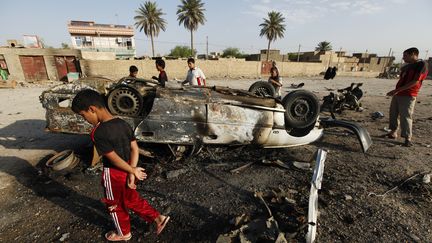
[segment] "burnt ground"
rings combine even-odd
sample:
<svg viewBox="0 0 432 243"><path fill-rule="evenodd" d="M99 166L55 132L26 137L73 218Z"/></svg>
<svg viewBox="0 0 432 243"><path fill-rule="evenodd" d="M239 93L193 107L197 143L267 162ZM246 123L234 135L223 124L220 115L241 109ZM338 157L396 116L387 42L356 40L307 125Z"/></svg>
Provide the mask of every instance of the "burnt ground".
<svg viewBox="0 0 432 243"><path fill-rule="evenodd" d="M353 120L366 127L375 142L366 154L361 153L361 149L354 135L344 130L330 128L321 140L309 145L286 149L264 149L247 146L235 147L207 147L198 155L184 161L167 162L167 156L160 159L150 159L142 157L141 165L146 168L150 178L139 184L138 190L155 208L170 215L172 219L163 234L156 238L154 228L132 215L132 242L215 242L219 235L237 229L229 221L243 213L253 219L267 217L267 210L253 192L286 191L291 202L279 202L273 198L265 198L281 228L292 242L304 242L307 207L312 171L298 169L292 166L288 169L260 163L263 159L273 161L278 159L288 164L293 161L307 161L318 147L328 150L322 187L319 193L318 242L432 242L431 222L432 185L422 183L422 173L432 171L431 141L432 117L430 110L432 99L429 87L424 90L416 106L414 126L415 146L410 148L401 146L402 140L388 140L381 137L387 124L387 117L377 120L371 119L370 112L383 111L386 115L390 100L372 90L363 99L364 112L346 111L337 118ZM90 154L89 137L44 133L43 111L34 103L27 109L20 106L24 98L9 101L17 106L17 114L2 105L0 172L0 242L51 242L66 238L66 242L104 242L103 234L112 227L101 201L100 173L86 170ZM53 152L72 148L85 161L72 171L60 173L47 170L43 165ZM239 173L231 174L231 170L250 162L256 162ZM27 92L39 93L43 88L21 88ZM152 147L158 154L169 153L165 148ZM35 116L24 116L34 110L39 113ZM320 97L327 92L319 92Z"/></svg>

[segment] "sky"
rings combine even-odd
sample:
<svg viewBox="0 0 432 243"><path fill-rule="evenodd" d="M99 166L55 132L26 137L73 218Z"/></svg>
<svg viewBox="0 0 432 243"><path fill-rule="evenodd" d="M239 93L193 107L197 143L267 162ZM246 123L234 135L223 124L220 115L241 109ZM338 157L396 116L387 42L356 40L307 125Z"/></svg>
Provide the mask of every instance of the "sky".
<svg viewBox="0 0 432 243"><path fill-rule="evenodd" d="M206 21L194 34L194 48L200 53L206 53L206 41L208 37L209 52L220 52L229 47L234 47L245 53L251 54L267 48L267 38L259 36L260 30L259 26L270 11L280 11L285 19L286 30L283 38L271 43L271 49L279 49L282 53L297 52L300 44L300 51L312 51L320 41L329 41L335 51L341 49L349 54L360 52L376 53L381 56L389 55L390 47L396 57L400 58L404 49L414 46L420 50L420 58L432 57L432 32L430 28L432 21L432 0L201 0L204 4ZM39 35L48 46L60 47L62 42L71 45L70 36L67 30L67 23L71 20L93 21L103 24L111 24L134 25L133 17L143 0L114 1L110 0L76 0L72 1L52 0L15 0L13 1L2 1L0 19L2 26L0 33L0 45L6 45L6 40L11 39L22 40L23 35ZM157 5L166 14L162 16L167 22L166 32L161 32L155 40L155 53L161 55L167 54L177 45L190 46L190 32L178 24L176 12L181 0L156 0ZM151 54L151 44L149 38L135 28L136 47L138 56Z"/></svg>

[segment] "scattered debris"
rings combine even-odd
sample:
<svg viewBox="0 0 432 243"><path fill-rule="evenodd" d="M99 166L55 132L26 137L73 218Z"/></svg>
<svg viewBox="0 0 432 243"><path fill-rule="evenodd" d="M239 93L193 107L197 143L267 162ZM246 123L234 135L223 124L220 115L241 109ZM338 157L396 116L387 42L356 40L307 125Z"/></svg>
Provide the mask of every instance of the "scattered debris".
<svg viewBox="0 0 432 243"><path fill-rule="evenodd" d="M263 159L261 162L264 164L273 164L281 167L286 169L290 169L290 167L286 164L280 160L279 159L274 161L267 160Z"/></svg>
<svg viewBox="0 0 432 243"><path fill-rule="evenodd" d="M349 201L353 199L354 198L350 195L344 195L345 199L345 200Z"/></svg>
<svg viewBox="0 0 432 243"><path fill-rule="evenodd" d="M291 88L296 89L301 88L305 85L302 81L302 83L296 84L292 83L290 87Z"/></svg>
<svg viewBox="0 0 432 243"><path fill-rule="evenodd" d="M405 180L400 184L394 187L382 194L378 194L373 192L371 192L367 195L370 196L384 197L389 193L395 190L407 182L411 180L420 175L423 175L430 174L430 172L420 172L422 173L418 173L410 177Z"/></svg>
<svg viewBox="0 0 432 243"><path fill-rule="evenodd" d="M316 235L317 226L318 206L318 192L321 188L321 184L323 179L324 167L327 154L327 151L322 149L318 149L316 156L316 162L312 179L311 184L308 213L308 231L306 237L306 242L310 243L315 241Z"/></svg>
<svg viewBox="0 0 432 243"><path fill-rule="evenodd" d="M359 111L362 111L361 106L360 100L363 96L363 92L360 88L364 83L352 83L349 87L342 89L337 89L337 93L329 92L331 93L323 98L323 102L321 106L321 111L328 111L332 113L335 112L341 113L343 110L347 109Z"/></svg>
<svg viewBox="0 0 432 243"><path fill-rule="evenodd" d="M166 174L167 179L170 179L175 178L182 174L186 173L189 170L185 169L180 169L176 170L168 171Z"/></svg>
<svg viewBox="0 0 432 243"><path fill-rule="evenodd" d="M431 176L432 174L430 173L424 175L422 180L424 184L429 184L431 181Z"/></svg>
<svg viewBox="0 0 432 243"><path fill-rule="evenodd" d="M310 170L311 168L311 167L310 163L304 162L300 162L294 161L293 164L294 167L304 170Z"/></svg>
<svg viewBox="0 0 432 243"><path fill-rule="evenodd" d="M376 111L376 112L371 113L371 118L374 120L380 119L384 118L384 114L381 112L380 111Z"/></svg>
<svg viewBox="0 0 432 243"><path fill-rule="evenodd" d="M65 233L63 235L62 233L61 239L60 237L59 241L62 242L68 239L70 235L70 233Z"/></svg>
<svg viewBox="0 0 432 243"><path fill-rule="evenodd" d="M52 156L46 163L46 166L51 168L56 171L58 171L68 169L73 169L80 162L79 158L75 156L74 152L71 150L65 150Z"/></svg>
<svg viewBox="0 0 432 243"><path fill-rule="evenodd" d="M235 169L230 170L230 173L235 174L233 173L238 173L243 170L251 166L254 162L250 162L246 164Z"/></svg>

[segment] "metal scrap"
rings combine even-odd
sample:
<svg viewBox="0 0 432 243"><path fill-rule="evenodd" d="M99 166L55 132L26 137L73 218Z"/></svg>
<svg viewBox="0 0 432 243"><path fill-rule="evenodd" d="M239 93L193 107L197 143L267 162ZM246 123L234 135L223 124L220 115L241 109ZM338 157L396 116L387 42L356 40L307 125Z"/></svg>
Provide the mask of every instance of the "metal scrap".
<svg viewBox="0 0 432 243"><path fill-rule="evenodd" d="M310 192L308 212L308 231L306 237L306 242L311 243L315 241L316 237L317 224L318 206L318 190L321 189L321 185L323 178L325 160L328 152L322 149L318 149L316 156L316 162L312 179Z"/></svg>

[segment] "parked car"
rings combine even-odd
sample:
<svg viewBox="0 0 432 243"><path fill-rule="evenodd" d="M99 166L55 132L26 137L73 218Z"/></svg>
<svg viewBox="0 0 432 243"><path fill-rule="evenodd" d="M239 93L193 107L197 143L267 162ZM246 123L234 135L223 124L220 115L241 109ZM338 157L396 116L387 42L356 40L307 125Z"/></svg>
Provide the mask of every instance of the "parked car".
<svg viewBox="0 0 432 243"><path fill-rule="evenodd" d="M289 93L281 100L273 98L271 94L264 98L249 91L216 86L209 87L197 86L184 86L173 88L162 88L156 81L125 77L116 82L102 78L87 78L78 80L73 83L56 86L45 91L40 95L40 101L46 110L47 130L54 132L73 133L82 134L89 133L91 126L70 109L71 102L77 92L83 89L93 89L99 92L106 100L109 111L128 122L133 128L138 142L190 146L213 144L226 145L237 145L252 144L267 148L290 147L308 144L317 140L322 136L324 128L337 126L348 128L356 134L364 152L368 149L372 143L368 132L360 126L351 122L319 118L319 100L312 92L305 90L295 90ZM252 85L262 92L257 83Z"/></svg>

